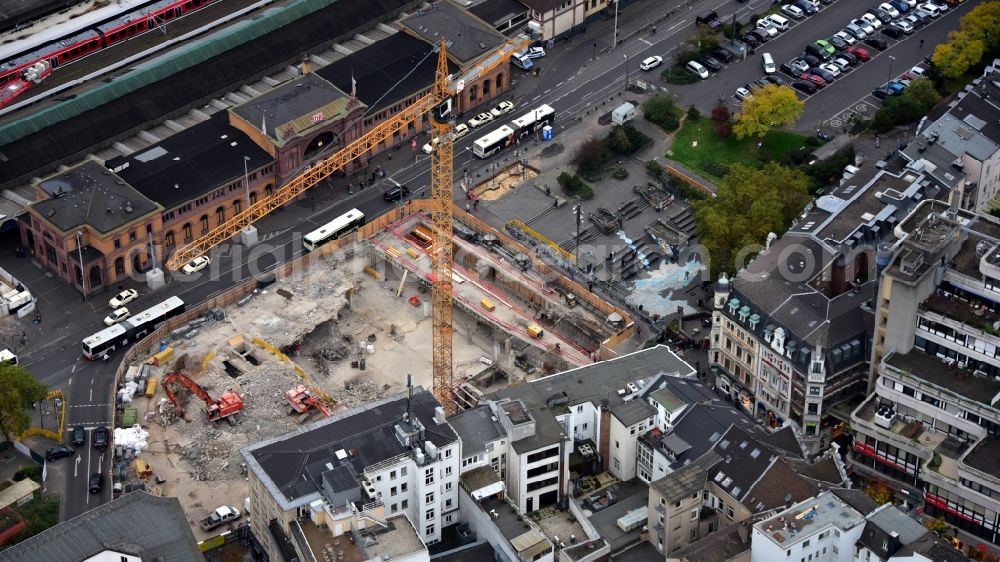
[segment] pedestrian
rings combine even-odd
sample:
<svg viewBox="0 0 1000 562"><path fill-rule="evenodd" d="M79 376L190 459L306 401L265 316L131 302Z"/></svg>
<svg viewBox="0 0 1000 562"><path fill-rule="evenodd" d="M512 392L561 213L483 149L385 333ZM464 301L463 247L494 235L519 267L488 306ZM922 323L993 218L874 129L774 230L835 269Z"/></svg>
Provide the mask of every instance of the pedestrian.
<svg viewBox="0 0 1000 562"><path fill-rule="evenodd" d="M466 203L465 208L466 208L466 212L469 213L470 211L470 204L468 203Z"/></svg>
<svg viewBox="0 0 1000 562"><path fill-rule="evenodd" d="M478 199L474 199L473 202L473 210L477 210L479 201Z"/></svg>
<svg viewBox="0 0 1000 562"><path fill-rule="evenodd" d="M922 49L924 45L924 39L921 39L919 43L919 48L921 48Z"/></svg>

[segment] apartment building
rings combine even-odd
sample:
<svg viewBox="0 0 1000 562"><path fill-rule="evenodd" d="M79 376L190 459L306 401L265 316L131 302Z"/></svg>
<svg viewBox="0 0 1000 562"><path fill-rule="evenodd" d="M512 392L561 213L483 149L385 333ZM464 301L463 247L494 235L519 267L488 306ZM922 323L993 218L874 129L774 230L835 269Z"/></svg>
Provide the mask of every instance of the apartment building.
<svg viewBox="0 0 1000 562"><path fill-rule="evenodd" d="M919 201L940 196L945 190L918 172L906 168L904 160L898 158L877 168L865 167L807 207L783 236L769 241L768 246L732 279L721 278L716 288L709 358L718 389L745 411L775 430L786 425L794 428L808 451L819 451L844 430L847 414L834 412L837 405L864 392L867 379L874 312L876 245L888 239L893 229Z"/></svg>
<svg viewBox="0 0 1000 562"><path fill-rule="evenodd" d="M353 536L355 544L397 545L377 558L388 560L409 555L440 540L443 527L458 522L458 491L461 445L457 435L445 419L444 410L430 392L416 386L409 395L396 396L359 407L276 438L247 447L241 451L248 468L250 495L250 526L272 559L289 553L305 560L321 560L325 545L337 539L344 544ZM362 560L372 559L373 551L364 551ZM367 535L372 541L360 540Z"/></svg>
<svg viewBox="0 0 1000 562"><path fill-rule="evenodd" d="M928 201L921 205L896 230L901 239L891 261L882 274L877 309L871 395L852 413L852 425L856 432L853 455L856 472L890 483L902 500L922 504L927 514L942 516L958 530L957 542L969 548L980 543L998 544L1000 501L1000 406L1000 357L996 357L1000 339L996 334L1000 321L1000 292L993 288L1000 274L1000 226L982 216L955 210L942 202Z"/></svg>
<svg viewBox="0 0 1000 562"><path fill-rule="evenodd" d="M581 473L588 474L605 470L622 480L630 480L637 475L637 440L656 424L657 409L642 395L649 389L656 388L661 377L694 378L694 369L665 346L658 346L614 359L574 369L499 391L485 397L495 422L506 439L505 483L508 495L520 511L529 512L558 503L570 490L570 455L579 451L588 467Z"/></svg>
<svg viewBox="0 0 1000 562"><path fill-rule="evenodd" d="M947 104L920 122L917 139L906 147L900 154L911 161L911 168L922 171L953 193L959 208L975 212L997 208L1000 190L1000 102L1000 58L984 69L983 75L968 85Z"/></svg>

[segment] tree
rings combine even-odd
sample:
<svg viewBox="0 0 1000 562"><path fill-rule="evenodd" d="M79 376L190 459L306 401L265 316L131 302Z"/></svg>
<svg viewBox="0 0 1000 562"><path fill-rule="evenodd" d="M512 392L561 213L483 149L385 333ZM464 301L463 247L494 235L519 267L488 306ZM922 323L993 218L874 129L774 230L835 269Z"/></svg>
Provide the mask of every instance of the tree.
<svg viewBox="0 0 1000 562"><path fill-rule="evenodd" d="M887 486L880 482L874 482L864 489L864 492L876 502L881 505L889 502L892 497L892 490Z"/></svg>
<svg viewBox="0 0 1000 562"><path fill-rule="evenodd" d="M742 139L753 136L762 137L774 127L779 126L791 126L798 120L804 109L804 104L790 87L770 84L754 91L753 95L744 100L741 114L733 129L738 139Z"/></svg>
<svg viewBox="0 0 1000 562"><path fill-rule="evenodd" d="M30 427L31 418L27 411L33 404L41 401L46 397L48 390L46 386L36 381L25 368L3 360L0 364L0 429L3 433L4 440L10 442Z"/></svg>
<svg viewBox="0 0 1000 562"><path fill-rule="evenodd" d="M680 119L682 112L670 98L666 96L654 96L643 103L643 110L645 119L657 125L669 134L676 131L680 124Z"/></svg>
<svg viewBox="0 0 1000 562"><path fill-rule="evenodd" d="M576 167L579 174L590 177L600 174L601 167L608 156L606 145L601 139L591 138L580 145L571 162Z"/></svg>
<svg viewBox="0 0 1000 562"><path fill-rule="evenodd" d="M961 19L960 27L961 31L967 33L972 37L983 39L986 51L992 51L1000 42L1000 33L996 32L1000 29L1000 2L986 2L978 5Z"/></svg>
<svg viewBox="0 0 1000 562"><path fill-rule="evenodd" d="M951 527L942 517L937 517L935 518L926 520L924 523L925 528L939 536L943 536L948 533Z"/></svg>
<svg viewBox="0 0 1000 562"><path fill-rule="evenodd" d="M895 126L916 121L926 114L940 101L941 97L935 88L931 80L924 78L917 78L904 90L902 95L886 99L882 106L876 114L874 120L874 126L877 131L885 131Z"/></svg>
<svg viewBox="0 0 1000 562"><path fill-rule="evenodd" d="M633 148L630 140L624 128L619 126L614 128L609 134L607 138L607 147L611 150L620 154L630 154Z"/></svg>
<svg viewBox="0 0 1000 562"><path fill-rule="evenodd" d="M807 189L809 180L800 170L784 167L774 162L770 162L760 169L755 169L742 164L733 164L719 183L716 198L693 202L700 240L708 250L712 262L708 264L714 277L723 272L734 274L739 266L734 262L744 249L763 244L770 232L782 234L809 199Z"/></svg>
<svg viewBox="0 0 1000 562"><path fill-rule="evenodd" d="M698 25L696 32L687 39L687 42L699 55L712 50L719 46L719 34L706 25Z"/></svg>
<svg viewBox="0 0 1000 562"><path fill-rule="evenodd" d="M932 61L936 69L946 78L958 78L965 74L970 68L981 60L985 50L984 42L970 33L952 31L949 36L948 42L937 45L932 56Z"/></svg>

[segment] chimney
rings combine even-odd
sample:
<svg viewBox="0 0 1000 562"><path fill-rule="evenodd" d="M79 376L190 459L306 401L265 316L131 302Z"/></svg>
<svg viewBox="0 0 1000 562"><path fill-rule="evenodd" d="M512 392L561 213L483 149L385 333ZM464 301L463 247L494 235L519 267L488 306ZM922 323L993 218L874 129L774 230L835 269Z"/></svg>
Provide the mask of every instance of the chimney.
<svg viewBox="0 0 1000 562"><path fill-rule="evenodd" d="M847 291L847 284L845 258L843 255L839 255L835 260L832 266L831 271L830 293L829 297L833 298Z"/></svg>
<svg viewBox="0 0 1000 562"><path fill-rule="evenodd" d="M889 535L886 548L887 552L887 556L892 557L901 547L900 534L896 531L892 531Z"/></svg>

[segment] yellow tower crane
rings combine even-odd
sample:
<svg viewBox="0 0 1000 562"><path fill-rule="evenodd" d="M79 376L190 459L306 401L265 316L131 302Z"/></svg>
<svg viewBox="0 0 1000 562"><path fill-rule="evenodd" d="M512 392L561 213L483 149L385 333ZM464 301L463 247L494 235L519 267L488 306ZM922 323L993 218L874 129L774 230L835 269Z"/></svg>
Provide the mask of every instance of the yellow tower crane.
<svg viewBox="0 0 1000 562"><path fill-rule="evenodd" d="M508 62L511 55L529 46L532 40L524 35L508 40L478 63L460 72L458 78L449 75L444 38L439 45L435 81L431 91L393 117L381 123L339 151L331 155L274 191L271 196L262 198L204 235L176 251L166 262L166 268L174 272L193 259L206 253L213 247L224 242L276 209L291 201L358 158L373 151L382 142L407 128L408 124L418 122L425 113L431 112L432 136L440 139L431 156L431 215L435 244L430 250L432 261L433 393L449 413L454 411L452 364L452 303L453 151L452 124L449 120L452 96L460 93L466 84L471 84L498 66Z"/></svg>

